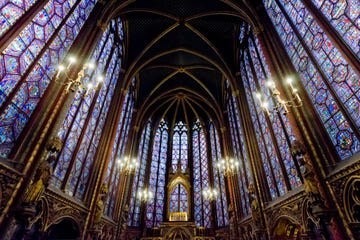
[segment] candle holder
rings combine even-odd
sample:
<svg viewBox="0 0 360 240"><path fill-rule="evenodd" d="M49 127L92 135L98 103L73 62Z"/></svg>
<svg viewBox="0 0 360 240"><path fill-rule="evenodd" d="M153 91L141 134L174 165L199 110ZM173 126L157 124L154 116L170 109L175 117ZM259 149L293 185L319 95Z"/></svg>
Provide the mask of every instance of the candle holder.
<svg viewBox="0 0 360 240"><path fill-rule="evenodd" d="M103 76L99 75L96 77L96 81L94 82L88 82L85 87L84 84L85 86L84 80L85 76L90 76L84 73L88 69L93 69L93 71L96 67L94 63L90 62L84 64L81 69L78 73L76 78L72 78L70 72L72 65L76 63L77 59L73 56L69 56L67 59L67 66L61 65L58 66L58 71L56 75L55 80L57 82L59 82L60 76L64 76L65 78L64 84L65 86L65 91L66 93L73 92L80 88L85 90L85 94L86 94L92 89L97 89L99 85L103 82Z"/></svg>
<svg viewBox="0 0 360 240"><path fill-rule="evenodd" d="M220 160L217 164L217 168L218 168L220 173L226 176L231 175L237 174L237 173L239 169L239 165L240 165L239 161L235 160L232 158L225 157L225 158Z"/></svg>
<svg viewBox="0 0 360 240"><path fill-rule="evenodd" d="M218 195L218 190L215 188L210 188L212 187L205 189L203 191L203 197L207 200L212 201L216 200L216 199Z"/></svg>
<svg viewBox="0 0 360 240"><path fill-rule="evenodd" d="M291 94L291 99L287 101L283 100L280 95L280 91L276 88L275 82L271 80L267 81L266 85L270 90L272 100L273 98L274 105L272 109L269 109L269 101L262 93L258 92L256 93L256 97L257 97L260 103L262 109L267 115L271 115L270 111L273 111L281 113L285 115L289 112L289 108L291 107L295 107L297 108L302 106L303 104L302 100L299 95L297 89L293 86L292 82L292 78L287 78L287 80L286 81L290 88Z"/></svg>

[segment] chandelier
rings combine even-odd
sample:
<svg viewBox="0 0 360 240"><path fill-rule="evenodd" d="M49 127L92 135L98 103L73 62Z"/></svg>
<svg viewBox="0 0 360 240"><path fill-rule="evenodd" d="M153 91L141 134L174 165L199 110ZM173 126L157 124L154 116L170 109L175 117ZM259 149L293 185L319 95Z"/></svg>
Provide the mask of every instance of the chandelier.
<svg viewBox="0 0 360 240"><path fill-rule="evenodd" d="M297 89L293 86L292 82L292 78L287 78L287 80L286 81L290 88L291 94L291 99L287 101L283 100L280 96L280 92L276 87L275 83L273 80L269 80L266 82L266 86L270 89L271 96L273 100L274 104L270 110L270 106L269 101L261 92L256 92L255 94L259 101L262 109L268 115L270 115L270 112L273 111L281 113L285 115L289 112L288 108L291 107L301 107L303 104L302 100L299 95Z"/></svg>
<svg viewBox="0 0 360 240"><path fill-rule="evenodd" d="M239 169L239 165L240 165L239 161L235 160L232 158L227 158L227 157L221 160L217 163L217 168L218 168L220 173L226 176L228 175L232 175L237 174L237 173Z"/></svg>
<svg viewBox="0 0 360 240"><path fill-rule="evenodd" d="M142 202L148 202L152 200L153 198L153 193L150 189L146 188L139 190L138 194L137 195L138 199Z"/></svg>
<svg viewBox="0 0 360 240"><path fill-rule="evenodd" d="M127 157L123 157L125 158L119 158L117 161L118 166L121 172L133 172L137 169L138 165L137 158L133 157L135 158Z"/></svg>
<svg viewBox="0 0 360 240"><path fill-rule="evenodd" d="M203 191L203 197L208 200L210 201L214 201L217 198L218 194L218 190L215 188L210 188L212 187L205 189Z"/></svg>
<svg viewBox="0 0 360 240"><path fill-rule="evenodd" d="M103 82L103 76L101 75L97 75L96 79L94 82L88 81L85 85L85 77L89 77L89 75L85 74L86 69L92 70L96 70L96 67L94 63L90 62L86 63L82 66L80 71L78 73L76 78L72 78L70 70L71 66L77 62L77 59L73 56L69 56L66 61L67 62L67 66L61 65L58 66L58 71L56 75L55 80L57 83L59 80L60 76L65 76L66 79L64 83L65 85L65 91L66 93L73 92L80 88L85 90L85 93L88 93L89 90L94 89L96 90L99 85Z"/></svg>

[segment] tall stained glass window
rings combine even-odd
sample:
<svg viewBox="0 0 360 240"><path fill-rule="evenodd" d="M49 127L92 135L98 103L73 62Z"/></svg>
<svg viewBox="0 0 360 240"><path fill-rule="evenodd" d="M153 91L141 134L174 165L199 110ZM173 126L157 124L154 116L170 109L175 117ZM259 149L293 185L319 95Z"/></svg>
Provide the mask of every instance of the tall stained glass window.
<svg viewBox="0 0 360 240"><path fill-rule="evenodd" d="M360 151L360 89L359 76L348 62L341 51L334 45L329 37L329 33L324 30L313 15L304 4L302 0L275 0L265 4L268 13L278 33L307 93L313 104L338 154L340 159L345 159ZM344 41L344 46L359 56L359 46L360 33L358 20L360 6L359 1L354 0L334 1L327 0L321 1L312 0L313 4L319 9L328 21L330 27L337 31Z"/></svg>
<svg viewBox="0 0 360 240"><path fill-rule="evenodd" d="M197 120L192 127L193 158L193 175L194 183L193 181L194 197L194 214L195 222L197 226L203 226L208 228L212 227L210 219L211 213L211 208L209 200L204 199L202 192L210 187L209 168L207 154L207 148L205 136L203 128L202 128L199 120Z"/></svg>
<svg viewBox="0 0 360 240"><path fill-rule="evenodd" d="M117 164L119 160L125 158L125 150L127 143L128 137L128 133L130 129L130 125L132 117L133 110L134 104L134 94L131 90L134 86L130 86L125 98L120 115L120 119L117 128L115 141L113 147L109 165L108 166L105 179L105 183L109 186L109 193L106 204L105 214L111 217L113 213L117 196L117 191L121 173L118 165Z"/></svg>
<svg viewBox="0 0 360 240"><path fill-rule="evenodd" d="M140 161L140 165L135 174L132 190L130 204L128 223L129 226L133 226L140 227L141 202L139 198L138 200L137 194L139 190L145 188L145 181L147 162L149 152L149 148L152 126L151 121L148 121L145 129L143 130L139 147L138 156Z"/></svg>
<svg viewBox="0 0 360 240"><path fill-rule="evenodd" d="M146 227L150 228L153 227L159 226L163 219L165 191L165 180L166 166L168 146L168 126L166 121L162 120L159 125L156 131L154 138L150 174L149 183L149 187L154 194L154 198L153 202L148 203L146 209Z"/></svg>
<svg viewBox="0 0 360 240"><path fill-rule="evenodd" d="M241 205L242 216L247 216L250 212L250 206L249 199L247 191L251 178L250 174L251 172L250 164L246 148L244 135L242 126L240 118L240 114L237 103L236 98L232 95L231 90L229 84L227 84L227 105L231 136L234 153L234 158L239 161L239 166L238 181L240 193Z"/></svg>
<svg viewBox="0 0 360 240"><path fill-rule="evenodd" d="M219 195L216 200L216 204L217 226L222 227L229 224L229 217L228 213L225 183L224 176L220 174L219 167L218 169L217 165L221 160L221 151L219 137L217 132L213 123L211 122L209 127L210 137L211 151L212 161L212 165L214 177L214 188L219 189Z"/></svg>
<svg viewBox="0 0 360 240"><path fill-rule="evenodd" d="M90 171L105 122L115 86L118 80L121 64L121 48L112 48L115 39L114 35L122 31L121 24L117 24L114 19L108 29L103 35L92 56L93 61L97 64L96 70L88 70L88 78L84 81L88 83L98 84L97 88L84 91L79 91L76 93L67 115L58 133L58 135L64 143L63 147L54 165L54 174L52 180L52 184L62 189L70 195L82 199L85 193L87 181L90 175ZM99 74L104 75L104 79L103 83L96 83Z"/></svg>
<svg viewBox="0 0 360 240"><path fill-rule="evenodd" d="M290 150L290 143L295 139L289 122L287 117L280 113L275 112L269 115L263 112L257 99L255 99L255 93L261 91L269 100L269 109L273 108L274 104L270 96L270 90L266 87L266 83L271 77L263 54L256 38L251 35L248 39L248 50L242 50L242 60L240 66L240 70L242 77L253 123L266 176L272 198L278 197L295 188L301 184L301 177L298 163L292 156Z"/></svg>
<svg viewBox="0 0 360 240"><path fill-rule="evenodd" d="M181 121L177 123L176 123L174 127L173 137L172 142L172 167L174 172L178 171L177 170L178 164L179 162L181 167L181 172L185 172L187 168L188 162L188 137L187 128L185 124Z"/></svg>
<svg viewBox="0 0 360 240"><path fill-rule="evenodd" d="M49 0L38 12L34 17L20 32L7 46L3 46L0 58L0 157L7 158L13 149L16 142L23 130L54 76L56 71L55 67L61 63L90 13L96 2L95 0L67 1ZM3 1L0 5L0 36L14 24L19 18L35 1Z"/></svg>

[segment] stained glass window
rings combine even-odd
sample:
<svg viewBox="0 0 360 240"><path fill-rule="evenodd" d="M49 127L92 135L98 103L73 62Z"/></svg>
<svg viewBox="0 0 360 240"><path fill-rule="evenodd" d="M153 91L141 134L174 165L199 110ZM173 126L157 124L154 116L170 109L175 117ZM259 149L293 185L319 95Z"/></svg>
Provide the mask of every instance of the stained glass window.
<svg viewBox="0 0 360 240"><path fill-rule="evenodd" d="M132 89L132 85L127 91L120 115L120 119L117 127L116 136L112 151L110 162L107 169L105 181L109 187L109 196L107 197L106 208L105 212L108 216L112 216L117 196L117 191L121 172L117 164L119 160L124 158L125 146L126 148L128 138L128 134L130 127L130 123L132 116L134 104L133 92L130 89Z"/></svg>
<svg viewBox="0 0 360 240"><path fill-rule="evenodd" d="M263 54L256 38L250 37L248 42L249 50L244 50L243 57L240 68L250 109L252 120L254 124L257 139L270 192L271 197L274 198L283 195L288 191L295 188L301 184L301 180L299 168L297 163L290 153L290 143L294 139L290 124L287 118L283 114L275 112L268 116L261 109L260 105L254 97L255 93L261 90L264 95L269 99L269 109L273 108L274 104L270 96L270 90L266 87L266 83L270 77L269 71L265 63Z"/></svg>
<svg viewBox="0 0 360 240"><path fill-rule="evenodd" d="M170 209L169 207L170 212L188 212L188 203L189 199L188 198L188 194L183 184L177 184L172 190L170 193L170 200L169 198L170 204Z"/></svg>
<svg viewBox="0 0 360 240"><path fill-rule="evenodd" d="M174 130L172 142L172 166L174 173L175 171L176 173L177 169L178 162L180 162L181 170L183 172L185 172L188 164L188 139L187 128L185 124L181 121L177 123L176 123L174 127Z"/></svg>
<svg viewBox="0 0 360 240"><path fill-rule="evenodd" d="M339 1L323 0L311 0L315 5L327 19L333 27L344 40L348 45L360 59L360 26L359 22L360 10L360 2L357 0L343 0Z"/></svg>
<svg viewBox="0 0 360 240"><path fill-rule="evenodd" d="M240 114L236 100L236 99L231 93L230 89L228 84L228 100L227 105L228 111L228 115L230 126L230 130L232 141L233 148L234 152L234 157L238 160L240 164L239 168L238 179L240 193L241 205L242 216L247 216L250 212L250 206L249 199L247 191L251 179L250 175L251 171L249 160L245 144L245 140L241 123L240 118Z"/></svg>
<svg viewBox="0 0 360 240"><path fill-rule="evenodd" d="M75 149L80 136L87 117L88 115L90 106L93 101L94 94L96 93L92 90L84 96L82 91L78 91L75 95L75 97L72 103L69 111L58 133L58 135L63 142L65 143L62 150L59 158L55 164L54 173L53 184L61 188L61 183L64 177ZM101 52L95 50L94 54L99 53L99 55L95 56L96 62L98 63L107 59L110 53L110 49L113 41L113 37L107 37L109 30L103 34L103 38L107 40L104 46L98 45L97 48L101 49ZM93 70L89 70L89 76L94 76ZM100 63L99 67L105 65Z"/></svg>
<svg viewBox="0 0 360 240"><path fill-rule="evenodd" d="M64 58L72 43L75 39L92 9L96 1L94 0L70 1L51 0L38 12L32 20L14 39L3 51L0 55L0 136L0 156L6 158L10 153L15 143L55 74L56 70L55 68ZM20 0L16 5L21 5L27 10L27 4L22 4ZM16 21L17 15L14 13L14 20L6 19L6 22ZM7 2L6 8L14 6ZM6 6L1 3L0 7Z"/></svg>
<svg viewBox="0 0 360 240"><path fill-rule="evenodd" d="M3 0L0 4L0 37L29 9L37 0L14 1L9 0Z"/></svg>
<svg viewBox="0 0 360 240"><path fill-rule="evenodd" d="M213 123L211 122L209 127L211 148L212 164L214 176L214 188L219 190L219 195L216 199L217 227L221 227L225 226L229 224L229 217L228 213L226 193L225 182L223 175L221 175L217 167L217 163L221 161L221 153L219 137Z"/></svg>
<svg viewBox="0 0 360 240"><path fill-rule="evenodd" d="M349 157L360 150L359 134L360 118L360 88L359 77L347 62L343 55L331 41L327 34L304 5L301 0L296 0L282 1L272 1L271 4L266 4L268 13L280 37L291 60L299 75L300 79L328 133L330 138L341 160ZM343 38L348 45L358 54L359 52L359 27L355 19L358 19L359 13L359 3L356 1L313 1L317 7L322 9L324 15L329 19L330 23Z"/></svg>
<svg viewBox="0 0 360 240"><path fill-rule="evenodd" d="M106 73L103 83L99 83L98 88L89 90L77 92L68 113L58 134L64 143L63 149L54 165L54 172L52 184L66 191L69 195L74 196L79 199L83 198L90 173L90 171L105 122L115 86L118 80L121 64L121 48L112 48L114 41L114 29L110 30L110 25L108 29L104 34L95 50L92 57L97 66L96 70L88 70L89 78L84 82L95 82L99 74ZM133 100L127 100L126 116L131 117L132 104L127 104ZM111 180L115 185L118 180L118 175ZM127 121L122 127L129 125ZM122 140L126 139L126 135L124 135ZM113 202L108 205L112 206ZM128 96L132 96L129 92ZM114 185L110 185L111 189ZM113 199L110 196L109 200Z"/></svg>
<svg viewBox="0 0 360 240"><path fill-rule="evenodd" d="M151 121L148 121L146 127L143 131L141 138L140 144L139 146L138 157L140 161L140 165L135 174L132 190L130 202L129 216L128 221L128 226L140 226L141 203L136 194L141 189L145 188L145 173L147 165L147 160L149 152L149 148L151 132L152 126Z"/></svg>
<svg viewBox="0 0 360 240"><path fill-rule="evenodd" d="M163 221L164 203L165 180L166 166L168 146L168 125L163 119L160 124L155 133L153 145L152 158L150 170L149 187L154 194L154 201L147 204L146 211L146 227L150 228L158 226Z"/></svg>
<svg viewBox="0 0 360 240"><path fill-rule="evenodd" d="M193 181L194 197L194 219L197 226L203 226L209 228L211 227L211 223L210 219L211 213L211 208L209 200L204 199L202 192L210 187L209 171L208 167L207 148L205 136L204 131L198 119L194 124L192 128L193 157L193 175L194 183Z"/></svg>

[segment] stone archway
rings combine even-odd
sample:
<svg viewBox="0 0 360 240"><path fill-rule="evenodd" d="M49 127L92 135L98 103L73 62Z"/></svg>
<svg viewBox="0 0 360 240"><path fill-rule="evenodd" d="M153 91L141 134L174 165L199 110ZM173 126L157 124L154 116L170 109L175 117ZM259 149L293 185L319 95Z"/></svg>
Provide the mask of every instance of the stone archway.
<svg viewBox="0 0 360 240"><path fill-rule="evenodd" d="M64 218L59 222L50 226L47 231L46 238L44 239L55 240L66 239L70 239L75 240L80 239L81 236L80 229L77 223L72 219L68 218Z"/></svg>

